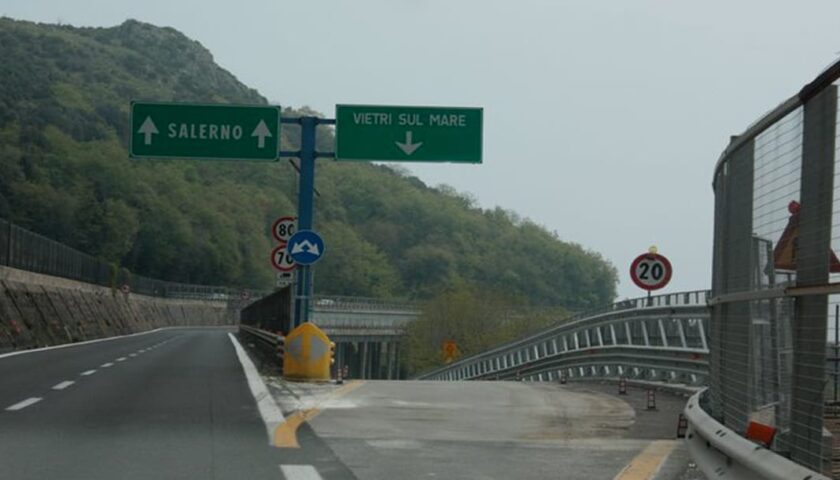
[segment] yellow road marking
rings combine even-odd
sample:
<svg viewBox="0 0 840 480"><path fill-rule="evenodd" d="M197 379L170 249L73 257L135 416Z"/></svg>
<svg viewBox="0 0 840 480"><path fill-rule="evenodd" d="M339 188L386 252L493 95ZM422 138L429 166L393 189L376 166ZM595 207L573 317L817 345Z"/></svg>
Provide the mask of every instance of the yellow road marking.
<svg viewBox="0 0 840 480"><path fill-rule="evenodd" d="M623 469L613 480L650 480L660 467L667 457L676 446L678 441L674 440L658 440L652 442Z"/></svg>
<svg viewBox="0 0 840 480"><path fill-rule="evenodd" d="M287 448L300 448L297 438L297 431L301 424L312 419L321 413L322 409L317 407L299 411L292 415L286 418L285 422L275 428L273 445L276 447ZM319 404L320 405L329 401L343 396L362 386L365 382L360 380L356 380L347 383L324 398Z"/></svg>

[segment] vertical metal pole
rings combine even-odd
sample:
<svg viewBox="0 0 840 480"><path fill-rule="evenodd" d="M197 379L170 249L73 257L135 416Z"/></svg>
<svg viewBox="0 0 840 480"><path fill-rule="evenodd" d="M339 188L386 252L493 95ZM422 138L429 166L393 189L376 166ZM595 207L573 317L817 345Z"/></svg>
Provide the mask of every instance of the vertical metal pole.
<svg viewBox="0 0 840 480"><path fill-rule="evenodd" d="M833 399L835 403L838 401L838 380L840 376L838 370L838 352L840 352L840 331L838 331L838 327L840 327L840 305L835 305L835 323L834 327L835 331L834 354L834 389Z"/></svg>
<svg viewBox="0 0 840 480"><path fill-rule="evenodd" d="M316 155L315 146L317 117L300 117L301 134L300 169L298 195L298 230L311 230L313 226L313 213L315 162ZM294 328L309 321L310 300L313 288L311 267L300 265L298 269L296 289Z"/></svg>
<svg viewBox="0 0 840 480"><path fill-rule="evenodd" d="M6 260L5 264L8 266L13 267L12 260L12 243L13 225L10 220L8 223L8 228L7 235L8 233L7 241L7 245Z"/></svg>
<svg viewBox="0 0 840 480"><path fill-rule="evenodd" d="M368 361L367 357L368 353L368 343L365 341L361 342L360 355L360 372L359 379L368 379L367 373L367 369Z"/></svg>

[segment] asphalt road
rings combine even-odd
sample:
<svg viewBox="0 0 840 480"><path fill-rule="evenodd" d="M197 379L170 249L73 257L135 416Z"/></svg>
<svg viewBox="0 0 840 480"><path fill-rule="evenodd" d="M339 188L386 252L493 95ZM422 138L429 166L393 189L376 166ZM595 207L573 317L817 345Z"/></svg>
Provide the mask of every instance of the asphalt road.
<svg viewBox="0 0 840 480"><path fill-rule="evenodd" d="M293 450L273 448L242 368L226 329L202 329L169 329L154 333L0 358L0 478L13 480L44 479L78 480L221 479L267 479L278 480L351 479L355 477L307 425L298 432L302 448Z"/></svg>
<svg viewBox="0 0 840 480"><path fill-rule="evenodd" d="M684 399L660 395L658 410L642 412L634 405L643 403L644 391L631 391L629 398L611 394L615 387L542 383L494 382L367 381L342 396L321 395L304 387L290 386L275 390L288 411L297 403L303 408L317 408L319 413L309 421L315 431L360 480L414 479L496 479L655 480L677 478L687 461L671 454L679 451L681 444L674 439L677 413L685 403ZM669 456L683 464L667 466Z"/></svg>

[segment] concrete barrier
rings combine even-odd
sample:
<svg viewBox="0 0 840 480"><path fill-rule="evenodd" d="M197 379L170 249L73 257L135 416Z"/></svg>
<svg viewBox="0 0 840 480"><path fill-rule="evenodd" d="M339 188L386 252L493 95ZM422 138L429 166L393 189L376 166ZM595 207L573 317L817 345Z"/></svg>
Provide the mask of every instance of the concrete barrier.
<svg viewBox="0 0 840 480"><path fill-rule="evenodd" d="M0 266L0 353L62 344L140 332L168 326L211 326L234 325L238 322L238 310L224 301L170 299L123 293L109 288Z"/></svg>

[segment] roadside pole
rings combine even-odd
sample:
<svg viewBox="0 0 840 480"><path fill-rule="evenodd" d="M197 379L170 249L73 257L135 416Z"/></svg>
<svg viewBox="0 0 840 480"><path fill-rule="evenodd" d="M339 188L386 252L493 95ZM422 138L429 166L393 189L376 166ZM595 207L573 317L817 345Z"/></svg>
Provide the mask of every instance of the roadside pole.
<svg viewBox="0 0 840 480"><path fill-rule="evenodd" d="M294 152L280 152L280 157L295 157L299 159L298 218L297 230L312 230L314 221L314 196L315 162L318 157L334 158L334 152L316 152L316 137L318 125L335 124L335 119L326 119L310 116L294 118L282 118L280 122L285 123L299 124L301 128L301 150ZM296 277L293 324L292 329L309 321L313 288L312 266L299 264Z"/></svg>

